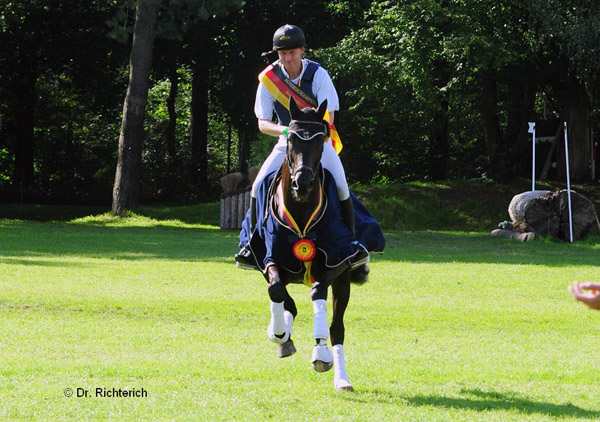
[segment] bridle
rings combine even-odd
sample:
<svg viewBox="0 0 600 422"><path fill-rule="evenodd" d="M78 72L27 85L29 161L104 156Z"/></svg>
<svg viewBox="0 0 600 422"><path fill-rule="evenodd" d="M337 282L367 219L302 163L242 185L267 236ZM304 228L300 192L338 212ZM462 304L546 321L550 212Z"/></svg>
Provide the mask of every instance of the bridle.
<svg viewBox="0 0 600 422"><path fill-rule="evenodd" d="M292 120L290 123L290 128L288 131L288 140L292 133L302 141L307 142L320 135L327 137L329 132L329 129L326 122L322 121L317 122L313 121ZM294 180L295 175L300 172L305 171L309 173L311 182L315 179L315 170L309 165L302 165L297 168L294 168L290 154L286 152L286 160L290 173L290 177ZM299 130L292 129L292 125L296 126L296 124L303 124L318 125L323 131L311 132L307 130Z"/></svg>

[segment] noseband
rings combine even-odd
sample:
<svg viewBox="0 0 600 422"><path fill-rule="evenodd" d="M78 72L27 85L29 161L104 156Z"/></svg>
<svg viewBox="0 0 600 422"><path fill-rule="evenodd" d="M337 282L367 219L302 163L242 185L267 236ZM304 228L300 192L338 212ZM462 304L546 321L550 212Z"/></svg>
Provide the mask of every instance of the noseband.
<svg viewBox="0 0 600 422"><path fill-rule="evenodd" d="M288 139L291 134L295 135L302 141L306 142L310 141L317 136L323 135L324 136L328 136L328 128L325 122L292 120L290 123L290 128L288 132ZM315 177L315 171L310 165L303 165L295 169L289 152L286 156L287 165L290 171L290 176L293 180L297 173L304 171L310 173L311 182ZM298 127L300 125L306 125L306 124L319 126L324 130L316 132L312 132L306 129Z"/></svg>

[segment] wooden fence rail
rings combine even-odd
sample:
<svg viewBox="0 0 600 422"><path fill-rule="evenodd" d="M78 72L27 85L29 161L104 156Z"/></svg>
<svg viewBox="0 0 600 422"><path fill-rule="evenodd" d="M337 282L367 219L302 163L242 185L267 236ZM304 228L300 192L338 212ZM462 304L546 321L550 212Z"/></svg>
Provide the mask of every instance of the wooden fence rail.
<svg viewBox="0 0 600 422"><path fill-rule="evenodd" d="M220 225L221 229L237 229L241 228L243 220L245 217L250 205L250 187L240 192L236 192L222 195L220 202Z"/></svg>

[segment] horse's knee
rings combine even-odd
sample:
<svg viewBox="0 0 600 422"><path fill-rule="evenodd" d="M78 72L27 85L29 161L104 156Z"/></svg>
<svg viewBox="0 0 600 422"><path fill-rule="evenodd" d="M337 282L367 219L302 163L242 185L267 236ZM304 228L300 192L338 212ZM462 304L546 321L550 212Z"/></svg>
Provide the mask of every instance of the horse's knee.
<svg viewBox="0 0 600 422"><path fill-rule="evenodd" d="M281 281L275 281L277 282L270 283L268 289L268 293L270 298L272 302L281 303L286 299L287 293L285 286Z"/></svg>

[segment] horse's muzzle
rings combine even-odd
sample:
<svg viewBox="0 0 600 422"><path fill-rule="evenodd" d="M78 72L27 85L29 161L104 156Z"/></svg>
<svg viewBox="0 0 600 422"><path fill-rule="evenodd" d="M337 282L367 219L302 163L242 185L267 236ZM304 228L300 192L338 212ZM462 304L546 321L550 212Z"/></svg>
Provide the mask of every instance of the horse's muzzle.
<svg viewBox="0 0 600 422"><path fill-rule="evenodd" d="M296 171L291 184L293 195L297 201L303 202L307 201L311 192L313 187L314 173L311 168L307 166L302 166L304 167Z"/></svg>

